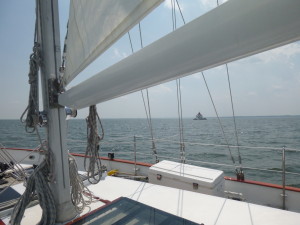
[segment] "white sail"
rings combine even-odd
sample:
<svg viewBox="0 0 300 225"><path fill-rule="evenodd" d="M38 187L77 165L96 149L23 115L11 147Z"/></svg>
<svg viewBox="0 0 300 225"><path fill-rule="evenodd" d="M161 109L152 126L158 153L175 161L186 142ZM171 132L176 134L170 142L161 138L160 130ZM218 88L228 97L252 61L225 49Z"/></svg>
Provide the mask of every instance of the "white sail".
<svg viewBox="0 0 300 225"><path fill-rule="evenodd" d="M109 100L138 90L199 71L203 70L283 45L300 39L300 1L296 0L250 0L232 0L225 3L204 15L139 51L82 83L74 87L59 96L59 104L78 109Z"/></svg>
<svg viewBox="0 0 300 225"><path fill-rule="evenodd" d="M70 4L70 11L68 29L66 64L66 70L63 78L66 85L87 66L109 47L125 33L142 19L146 15L163 0L121 0L72 0Z"/></svg>

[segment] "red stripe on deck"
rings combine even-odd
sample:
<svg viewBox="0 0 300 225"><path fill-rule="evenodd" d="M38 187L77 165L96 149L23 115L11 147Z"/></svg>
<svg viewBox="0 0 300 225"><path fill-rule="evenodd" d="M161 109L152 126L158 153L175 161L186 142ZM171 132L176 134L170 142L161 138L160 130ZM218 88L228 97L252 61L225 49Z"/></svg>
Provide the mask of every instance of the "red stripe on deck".
<svg viewBox="0 0 300 225"><path fill-rule="evenodd" d="M107 157L100 157L101 160L104 160L117 162L130 164L134 164L142 166L150 167L154 164L141 162L136 162L128 160L118 159L110 159ZM76 153L71 153L71 155L79 157L85 157L85 155Z"/></svg>
<svg viewBox="0 0 300 225"><path fill-rule="evenodd" d="M101 160L112 161L117 162L130 164L134 164L142 166L150 167L154 164L141 162L136 162L128 160L118 159L110 159L107 157L100 157ZM31 149L15 148L2 148L0 149L15 150L29 151L33 151L35 150ZM71 153L71 155L79 157L85 157L85 155L77 153Z"/></svg>
<svg viewBox="0 0 300 225"><path fill-rule="evenodd" d="M1 149L13 150L17 150L28 151L35 151L33 149L29 149L17 148L0 148ZM0 223L0 225L1 225L1 224Z"/></svg>
<svg viewBox="0 0 300 225"><path fill-rule="evenodd" d="M273 184L264 182L248 180L241 181L243 180L237 180L236 178L228 177L225 176L224 178L225 180L229 180L231 181L244 183L256 185L268 187L272 188L281 189L284 187L281 185ZM298 192L300 192L300 188L293 187L287 186L284 188L287 190Z"/></svg>
<svg viewBox="0 0 300 225"><path fill-rule="evenodd" d="M6 225L1 219L0 220L0 225Z"/></svg>

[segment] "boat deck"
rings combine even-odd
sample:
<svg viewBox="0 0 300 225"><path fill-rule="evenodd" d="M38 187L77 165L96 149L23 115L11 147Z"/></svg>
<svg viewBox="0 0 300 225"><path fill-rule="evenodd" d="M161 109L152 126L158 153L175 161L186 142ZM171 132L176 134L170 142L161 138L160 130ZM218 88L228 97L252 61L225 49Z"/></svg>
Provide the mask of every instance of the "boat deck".
<svg viewBox="0 0 300 225"><path fill-rule="evenodd" d="M269 225L298 225L300 220L300 214L282 210L234 200L202 194L153 184L114 177L106 176L98 184L89 186L91 193L92 191L95 200L90 207L87 208L83 214L105 205L104 200L112 201L122 197L126 197L139 202L200 224L211 225ZM34 218L25 215L22 224L36 224L39 220L38 216ZM32 212L36 215L37 211L41 212L38 205L27 210L28 215L33 215ZM9 217L2 221L8 224Z"/></svg>
<svg viewBox="0 0 300 225"><path fill-rule="evenodd" d="M104 199L111 200L117 199L121 196L127 197L137 201L167 212L201 224L202 223L206 225L249 225L268 225L266 224L279 225L298 225L300 220L300 214L273 208L224 198L171 188L157 185L112 177L107 177L97 185L88 187L94 194Z"/></svg>

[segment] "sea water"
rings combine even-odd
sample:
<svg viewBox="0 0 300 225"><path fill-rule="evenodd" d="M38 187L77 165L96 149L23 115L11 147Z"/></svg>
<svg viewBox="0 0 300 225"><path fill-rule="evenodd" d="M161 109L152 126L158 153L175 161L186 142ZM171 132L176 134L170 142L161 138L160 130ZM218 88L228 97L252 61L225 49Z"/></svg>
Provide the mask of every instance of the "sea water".
<svg viewBox="0 0 300 225"><path fill-rule="evenodd" d="M184 154L180 149L180 132L178 119L152 119L152 128L157 156L160 161L166 159L179 161L183 153L187 163L223 170L227 176L235 176L235 168L242 166L246 179L282 184L282 148L286 148L286 185L300 187L300 137L300 116L279 116L277 117L236 117L237 130L235 132L233 118L221 118L221 125L216 117L205 120L194 120L190 118L183 119L183 127ZM104 138L101 142L101 156L107 156L108 152L113 152L116 158L132 160L136 157L137 161L155 163L155 156L153 150L149 125L146 119L102 119ZM0 143L6 147L35 149L39 144L36 132L26 133L23 125L17 120L0 120ZM79 153L85 153L87 129L85 120L81 119L67 120L67 146L70 152ZM46 134L44 128L39 128L38 132L43 140ZM228 148L227 143L232 146L242 146L238 148L232 147ZM224 133L222 131L221 126L223 127ZM99 134L101 130L99 125Z"/></svg>

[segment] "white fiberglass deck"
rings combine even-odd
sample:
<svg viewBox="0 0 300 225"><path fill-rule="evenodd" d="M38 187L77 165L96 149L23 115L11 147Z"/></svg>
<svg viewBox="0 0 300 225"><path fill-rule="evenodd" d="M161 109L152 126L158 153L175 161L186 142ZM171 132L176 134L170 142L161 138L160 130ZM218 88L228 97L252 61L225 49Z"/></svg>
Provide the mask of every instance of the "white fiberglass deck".
<svg viewBox="0 0 300 225"><path fill-rule="evenodd" d="M98 184L89 186L89 188L93 193L93 195L106 200L112 201L122 196L126 197L167 212L184 218L200 224L211 225L271 225L299 225L300 218L300 214L248 203L188 191L141 182L106 176ZM36 224L39 220L40 216L32 216L37 214L38 207L36 206L26 211L25 215L25 219L22 224ZM90 208L92 210L105 204L96 200ZM8 219L3 221L8 222Z"/></svg>
<svg viewBox="0 0 300 225"><path fill-rule="evenodd" d="M112 200L122 196L127 197L140 202L170 213L198 223L203 223L206 225L262 225L283 225L299 225L300 218L300 214L248 203L197 193L175 189L147 183L128 180L112 177L107 177L97 185L88 187L95 193L93 194L105 199Z"/></svg>

